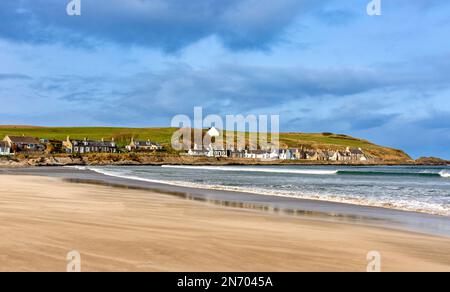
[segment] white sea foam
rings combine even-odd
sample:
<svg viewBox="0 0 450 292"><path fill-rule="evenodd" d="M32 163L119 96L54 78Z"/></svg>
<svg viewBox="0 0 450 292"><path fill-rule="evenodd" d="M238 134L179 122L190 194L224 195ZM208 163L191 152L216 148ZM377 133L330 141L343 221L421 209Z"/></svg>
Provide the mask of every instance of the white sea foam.
<svg viewBox="0 0 450 292"><path fill-rule="evenodd" d="M450 178L450 172L443 170L439 173L441 177L446 178Z"/></svg>
<svg viewBox="0 0 450 292"><path fill-rule="evenodd" d="M87 170L94 171L94 172L108 176L120 178L129 179L147 182L164 184L171 185L177 185L179 184L173 183L169 182L171 181L156 180L144 178L128 174L127 172L117 171L116 172L98 168L94 167L78 166L67 166L67 168L74 168L80 170Z"/></svg>
<svg viewBox="0 0 450 292"><path fill-rule="evenodd" d="M441 204L415 200L413 199L404 199L388 197L366 197L351 195L353 196L346 195L309 193L296 191L255 188L233 186L229 186L214 184L206 184L182 181L155 180L134 175L132 172L125 169L120 169L108 170L103 168L93 167L86 167L82 166L73 168L81 170L90 170L108 176L160 184L201 189L248 193L262 195L284 197L304 199L350 204L364 206L369 206L425 213L437 215L450 216L450 206Z"/></svg>
<svg viewBox="0 0 450 292"><path fill-rule="evenodd" d="M222 171L245 172L258 172L273 173L296 174L300 174L323 175L334 175L338 173L338 170L324 170L302 169L290 169L282 168L284 169L266 168L256 168L246 167L214 166L195 166L173 165L164 165L161 167L166 168L188 169L197 170L203 170Z"/></svg>

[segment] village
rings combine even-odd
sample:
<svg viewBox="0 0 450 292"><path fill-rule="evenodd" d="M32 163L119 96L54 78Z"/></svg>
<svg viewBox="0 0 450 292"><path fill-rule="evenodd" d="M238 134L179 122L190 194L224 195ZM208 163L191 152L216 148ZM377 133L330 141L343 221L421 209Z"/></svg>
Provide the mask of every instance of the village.
<svg viewBox="0 0 450 292"><path fill-rule="evenodd" d="M234 149L234 145L230 145L224 148L222 143L215 143L211 142L207 147L199 147L196 143L185 155L196 157L234 158L235 159L250 159L264 161L289 160L327 161L354 162L365 162L369 160L361 148L354 149L349 147L342 151L324 150L309 149L305 147L296 148L274 149L251 149L247 146L246 149ZM207 134L211 141L215 141L216 138L220 136L220 131L213 127L208 130Z"/></svg>
<svg viewBox="0 0 450 292"><path fill-rule="evenodd" d="M165 150L160 144L149 140L143 141L134 140L132 137L130 143L123 148L118 147L117 143L113 139L109 141L103 140L90 140L86 138L82 140L70 139L70 137L63 141L27 136L6 136L0 143L0 155L30 154L43 153L56 154L60 153L73 154L106 153L140 152L161 151Z"/></svg>
<svg viewBox="0 0 450 292"><path fill-rule="evenodd" d="M234 158L235 159L250 159L264 161L287 160L297 160L320 161L365 162L369 160L361 148L353 149L349 147L342 151L322 150L316 150L301 148L290 149L268 150L256 149L258 150L242 149L235 150L225 149L210 144L206 149L200 149L194 145L194 149L189 150L185 155L196 157Z"/></svg>
<svg viewBox="0 0 450 292"><path fill-rule="evenodd" d="M86 138L79 140L68 137L63 141L27 136L6 136L0 143L0 156L35 154L57 154L84 155L92 153L134 153L163 152L167 150L159 143L148 140L136 140L132 137L128 145L121 147L112 139L91 140ZM224 158L238 160L278 161L297 160L326 162L366 162L371 160L370 156L365 154L361 148L355 148L347 147L341 150L309 149L307 147L274 149L252 149L248 146L243 149L237 149L233 146L224 147L221 143L211 143L205 147L194 144L191 149L179 154L185 156L196 158ZM212 140L219 135L219 130L212 128L205 134L211 136Z"/></svg>

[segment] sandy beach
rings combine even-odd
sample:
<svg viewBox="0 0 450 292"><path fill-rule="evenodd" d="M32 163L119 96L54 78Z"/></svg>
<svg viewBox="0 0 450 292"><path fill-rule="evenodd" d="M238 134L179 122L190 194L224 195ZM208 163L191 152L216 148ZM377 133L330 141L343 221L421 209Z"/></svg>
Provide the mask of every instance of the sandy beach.
<svg viewBox="0 0 450 292"><path fill-rule="evenodd" d="M98 185L69 183L57 178L33 176L0 175L2 190L0 194L0 271L66 271L66 256L69 251L76 250L81 254L82 271L366 271L367 262L366 256L369 251L378 251L381 255L381 271L450 271L450 238L357 225L319 221L266 213L261 211L229 208L144 190L124 189Z"/></svg>

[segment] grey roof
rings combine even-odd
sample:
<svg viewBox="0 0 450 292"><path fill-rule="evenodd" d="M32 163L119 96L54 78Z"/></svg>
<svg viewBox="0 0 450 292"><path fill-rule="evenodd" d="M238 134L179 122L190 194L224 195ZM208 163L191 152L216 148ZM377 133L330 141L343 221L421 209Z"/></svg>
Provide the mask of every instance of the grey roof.
<svg viewBox="0 0 450 292"><path fill-rule="evenodd" d="M73 145L76 146L80 145L92 147L116 147L116 146L115 142L111 141L98 141L86 140L88 141L82 140L72 140Z"/></svg>
<svg viewBox="0 0 450 292"><path fill-rule="evenodd" d="M40 144L40 142L38 138L27 136L8 136L12 143L17 144Z"/></svg>
<svg viewBox="0 0 450 292"><path fill-rule="evenodd" d="M360 155L364 154L361 150L357 149L350 149L350 152L353 154L362 154Z"/></svg>
<svg viewBox="0 0 450 292"><path fill-rule="evenodd" d="M134 144L138 146L151 146L156 145L154 146L159 146L161 145L155 142L149 141L134 141Z"/></svg>

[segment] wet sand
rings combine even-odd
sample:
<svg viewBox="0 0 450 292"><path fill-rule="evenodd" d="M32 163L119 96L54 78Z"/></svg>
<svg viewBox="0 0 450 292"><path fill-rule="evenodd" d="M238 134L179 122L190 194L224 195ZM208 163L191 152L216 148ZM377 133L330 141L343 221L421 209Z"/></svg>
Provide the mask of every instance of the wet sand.
<svg viewBox="0 0 450 292"><path fill-rule="evenodd" d="M0 174L29 175L62 178L66 181L78 183L82 183L145 190L152 192L168 194L185 199L193 200L226 207L240 208L256 210L274 214L287 215L323 221L347 223L386 228L423 233L433 235L450 237L450 217L384 208L325 201L262 195L249 193L188 187L139 180L102 174L94 171L69 167L38 167L36 168L12 169L0 169Z"/></svg>
<svg viewBox="0 0 450 292"><path fill-rule="evenodd" d="M11 175L0 175L1 190L0 195L0 271L65 271L67 263L66 256L69 251L76 250L82 255L81 271L365 271L367 265L366 254L373 250L381 252L381 271L450 271L450 238L344 223L330 222L277 214L248 209L224 207L148 190L117 188L107 186L66 182L59 178Z"/></svg>

